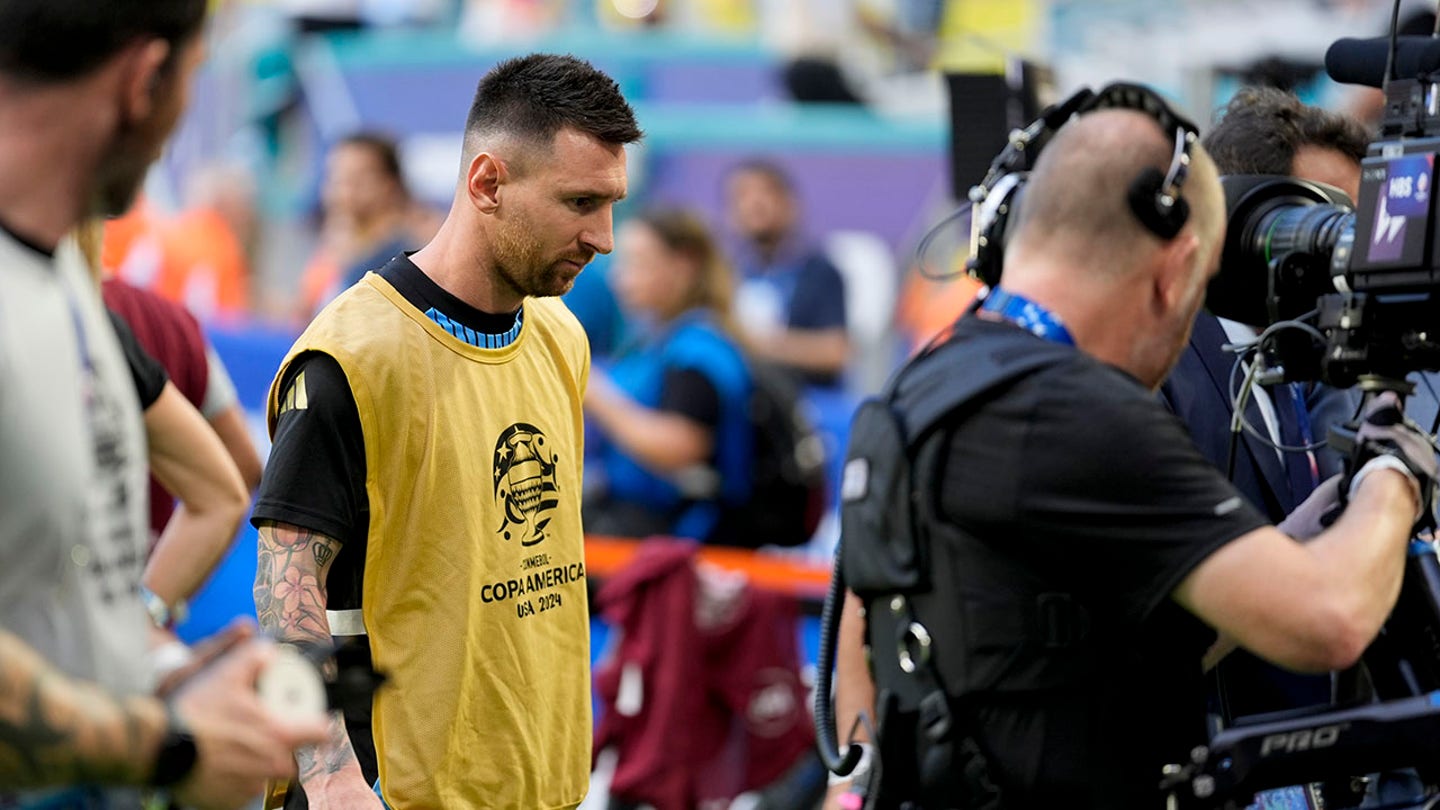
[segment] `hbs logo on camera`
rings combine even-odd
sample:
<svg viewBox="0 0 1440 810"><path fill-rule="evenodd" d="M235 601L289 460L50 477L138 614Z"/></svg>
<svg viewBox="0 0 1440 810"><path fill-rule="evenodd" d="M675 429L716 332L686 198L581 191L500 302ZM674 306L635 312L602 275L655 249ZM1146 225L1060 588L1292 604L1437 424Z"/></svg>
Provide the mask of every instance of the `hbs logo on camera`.
<svg viewBox="0 0 1440 810"><path fill-rule="evenodd" d="M1391 262L1401 258L1406 239L1407 224L1410 218L1428 216L1433 180L1433 155L1428 153L1403 156L1388 160L1386 180L1376 208L1376 219L1367 254L1369 262Z"/></svg>

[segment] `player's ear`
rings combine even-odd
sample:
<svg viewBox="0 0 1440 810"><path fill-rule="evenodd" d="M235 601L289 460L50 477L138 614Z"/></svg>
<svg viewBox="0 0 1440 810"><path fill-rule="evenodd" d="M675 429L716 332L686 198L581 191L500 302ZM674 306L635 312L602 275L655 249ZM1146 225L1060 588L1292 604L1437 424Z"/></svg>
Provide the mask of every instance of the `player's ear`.
<svg viewBox="0 0 1440 810"><path fill-rule="evenodd" d="M170 43L160 39L152 39L132 46L123 58L120 92L123 118L129 123L142 121L154 112L165 77L164 72L172 50Z"/></svg>
<svg viewBox="0 0 1440 810"><path fill-rule="evenodd" d="M487 152L480 152L471 161L467 171L466 184L468 195L473 205L483 213L492 214L498 209L500 202L500 188L508 178L508 172L504 163L496 156Z"/></svg>

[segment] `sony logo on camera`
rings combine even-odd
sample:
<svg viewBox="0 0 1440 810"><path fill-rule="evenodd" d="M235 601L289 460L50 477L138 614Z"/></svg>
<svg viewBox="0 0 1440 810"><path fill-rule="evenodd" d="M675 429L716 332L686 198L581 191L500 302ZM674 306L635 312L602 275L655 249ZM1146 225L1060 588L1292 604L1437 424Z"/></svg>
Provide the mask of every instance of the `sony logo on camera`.
<svg viewBox="0 0 1440 810"><path fill-rule="evenodd" d="M1269 735L1263 738L1259 755L1263 757L1276 753L1291 753L1334 746L1342 732L1349 728L1349 722Z"/></svg>

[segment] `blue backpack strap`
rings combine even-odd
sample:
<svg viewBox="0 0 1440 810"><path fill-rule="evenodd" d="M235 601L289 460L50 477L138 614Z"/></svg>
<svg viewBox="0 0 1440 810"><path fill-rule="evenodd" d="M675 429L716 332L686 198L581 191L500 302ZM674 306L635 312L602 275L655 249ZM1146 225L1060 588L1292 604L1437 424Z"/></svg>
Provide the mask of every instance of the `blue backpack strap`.
<svg viewBox="0 0 1440 810"><path fill-rule="evenodd" d="M753 465L753 443L746 405L753 390L753 382L748 364L739 350L710 318L697 313L678 326L675 333L664 349L663 359L667 366L693 369L705 375L716 389L721 408L720 423L716 426L717 468L723 482L721 496L725 501L742 502L749 496L750 472Z"/></svg>
<svg viewBox="0 0 1440 810"><path fill-rule="evenodd" d="M722 503L744 503L750 495L753 461L753 435L744 403L748 403L753 386L748 365L739 350L706 313L694 312L683 317L662 352L663 362L668 366L693 369L705 375L715 388L721 407L720 420L716 427L716 445L715 469L719 476L720 489L712 499L681 502L673 526L675 535L703 539L713 532L722 514Z"/></svg>

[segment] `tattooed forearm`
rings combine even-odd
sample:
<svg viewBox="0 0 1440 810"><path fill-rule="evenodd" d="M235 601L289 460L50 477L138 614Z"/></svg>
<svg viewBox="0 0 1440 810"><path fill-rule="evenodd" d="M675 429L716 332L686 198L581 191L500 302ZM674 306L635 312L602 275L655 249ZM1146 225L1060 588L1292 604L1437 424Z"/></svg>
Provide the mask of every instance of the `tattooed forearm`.
<svg viewBox="0 0 1440 810"><path fill-rule="evenodd" d="M21 640L0 630L0 784L18 787L81 783L112 784L141 784L147 777L166 722L162 705L150 697L116 699L95 685L74 681L55 670Z"/></svg>
<svg viewBox="0 0 1440 810"><path fill-rule="evenodd" d="M359 766L342 719L336 714L331 717L330 728L330 738L324 745L305 747L296 752L301 783L312 783L316 780L337 774L351 766Z"/></svg>
<svg viewBox="0 0 1440 810"><path fill-rule="evenodd" d="M267 524L261 527L254 594L259 623L277 639L303 647L322 645L328 647L331 639L325 611L326 598L324 585L328 569L340 547L338 541L320 534L285 524ZM332 714L329 740L320 745L300 749L296 755L301 783L312 789L321 789L330 777L345 771L353 771L353 777L364 781L340 714Z"/></svg>
<svg viewBox="0 0 1440 810"><path fill-rule="evenodd" d="M253 592L259 623L277 639L298 644L328 644L331 639L325 613L325 577L340 543L321 534L285 524L266 524L260 528L256 578Z"/></svg>

